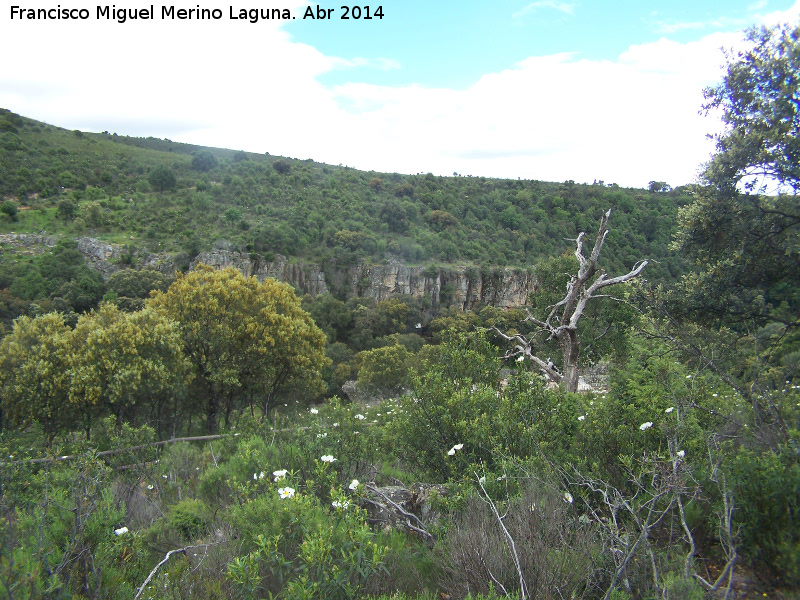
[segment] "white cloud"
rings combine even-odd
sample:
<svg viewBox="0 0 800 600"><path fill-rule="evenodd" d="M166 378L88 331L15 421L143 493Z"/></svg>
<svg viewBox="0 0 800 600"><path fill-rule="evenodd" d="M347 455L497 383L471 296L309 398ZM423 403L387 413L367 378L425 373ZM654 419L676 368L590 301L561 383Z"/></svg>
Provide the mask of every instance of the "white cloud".
<svg viewBox="0 0 800 600"><path fill-rule="evenodd" d="M590 181L597 179L628 185L645 186L652 179L667 181L675 185L693 181L698 165L707 159L712 148L704 135L718 124L699 115L703 88L717 80L722 57L718 49L725 39L714 35L701 43L683 45L662 40L654 44L633 47L616 61L578 60L568 54L528 58L511 69L482 77L476 84L464 91L411 88L398 89L360 84L337 87L338 98L371 103L372 109L354 124L357 137L373 132L392 151L375 153L375 147L354 148L346 163L379 170L422 171L559 180Z"/></svg>
<svg viewBox="0 0 800 600"><path fill-rule="evenodd" d="M655 21L653 27L657 33L670 34L690 30L723 30L728 31L745 29L755 23L771 26L781 23L796 22L800 13L800 0L796 0L794 5L787 10L765 13L761 12L769 6L767 0L762 0L747 7L746 15L735 17L719 17L704 21L678 22Z"/></svg>
<svg viewBox="0 0 800 600"><path fill-rule="evenodd" d="M415 86L393 87L354 82L329 88L319 83L318 76L333 69L398 68L388 59L329 57L312 47L292 41L279 23L155 22L120 25L41 23L9 26L0 43L0 55L17 57L4 63L0 76L0 106L64 127L163 137L186 142L264 152L382 171L451 173L591 182L595 179L643 187L652 179L676 185L691 182L713 148L704 134L719 130L718 120L699 115L703 88L721 79L722 47L734 46L742 35L716 33L686 45L666 39L631 47L614 61L585 60L569 54L530 57L508 69L485 75L467 90Z"/></svg>
<svg viewBox="0 0 800 600"><path fill-rule="evenodd" d="M332 64L336 68L348 69L353 68L370 68L384 71L401 69L401 64L396 60L385 58L367 58L359 57L348 59L335 57Z"/></svg>
<svg viewBox="0 0 800 600"><path fill-rule="evenodd" d="M800 0L795 0L795 2L789 9L782 11L774 11L763 15L759 15L759 19L762 24L768 26L773 26L782 23L792 23L797 24L800 17ZM759 7L754 9L757 10L764 7Z"/></svg>

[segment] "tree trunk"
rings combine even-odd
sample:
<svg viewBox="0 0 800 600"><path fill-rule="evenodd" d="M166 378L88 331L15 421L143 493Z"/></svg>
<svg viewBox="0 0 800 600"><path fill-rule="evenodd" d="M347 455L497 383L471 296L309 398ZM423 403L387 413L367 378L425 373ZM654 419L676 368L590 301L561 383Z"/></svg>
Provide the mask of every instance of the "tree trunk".
<svg viewBox="0 0 800 600"><path fill-rule="evenodd" d="M577 330L566 329L558 337L562 349L564 370L562 383L567 392L576 392L578 388L579 373L578 368L579 351L580 343L579 336Z"/></svg>
<svg viewBox="0 0 800 600"><path fill-rule="evenodd" d="M208 395L207 410L207 433L211 435L215 434L217 429L217 416L219 405L218 398L212 393Z"/></svg>

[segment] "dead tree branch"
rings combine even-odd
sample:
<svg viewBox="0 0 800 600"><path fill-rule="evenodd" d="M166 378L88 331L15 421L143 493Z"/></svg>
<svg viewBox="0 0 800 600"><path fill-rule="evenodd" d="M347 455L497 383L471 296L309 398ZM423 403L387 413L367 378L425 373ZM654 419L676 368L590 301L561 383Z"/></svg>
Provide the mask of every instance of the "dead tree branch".
<svg viewBox="0 0 800 600"><path fill-rule="evenodd" d="M572 275L567 285L567 291L562 299L548 307L549 313L545 320L538 319L529 313L525 320L532 323L548 336L547 341L556 339L561 347L563 358L563 374L556 369L550 360L545 361L535 355L532 350L533 340L518 334L509 336L494 328L504 339L514 343L514 347L505 354L505 360L529 357L543 372L549 380L563 384L567 391L577 391L580 347L580 338L578 332L578 325L589 301L609 296L597 293L604 288L626 282L639 277L649 260L642 260L636 263L628 273L610 278L597 264L609 232L608 221L611 213L610 209L602 215L600 226L592 250L588 257L584 255L584 244L585 232L581 232L575 240L575 249L574 253L579 265L577 274Z"/></svg>
<svg viewBox="0 0 800 600"><path fill-rule="evenodd" d="M133 600L139 600L147 586L163 565L167 563L174 554L180 553L185 555L186 551L198 548L206 548L223 543L225 542L213 542L215 543L208 544L192 545L181 548L168 551L163 559L153 568L145 580L139 588Z"/></svg>

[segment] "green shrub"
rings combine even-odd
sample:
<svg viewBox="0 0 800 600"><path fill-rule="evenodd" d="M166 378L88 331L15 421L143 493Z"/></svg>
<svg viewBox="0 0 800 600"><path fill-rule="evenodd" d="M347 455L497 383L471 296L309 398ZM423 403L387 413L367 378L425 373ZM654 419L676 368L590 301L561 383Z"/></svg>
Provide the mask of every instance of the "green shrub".
<svg viewBox="0 0 800 600"><path fill-rule="evenodd" d="M194 539L204 533L208 528L211 521L211 514L209 508L203 501L194 499L185 499L172 506L169 511L168 516L168 523L185 538L189 540Z"/></svg>
<svg viewBox="0 0 800 600"><path fill-rule="evenodd" d="M768 570L786 586L800 587L800 529L797 525L800 512L800 455L797 451L798 438L794 437L792 442L781 447L777 451L740 449L735 454L732 464L732 485L736 502L735 523L741 526L741 551L759 566Z"/></svg>
<svg viewBox="0 0 800 600"><path fill-rule="evenodd" d="M275 483L267 483L266 493L233 511L233 523L249 528L241 534L252 549L248 555L236 558L228 564L227 578L237 586L242 597L253 598L258 590L270 594L281 592L288 598L350 600L357 597L369 578L381 568L387 548L378 544L375 535L366 523L366 512L356 505L355 498L344 494L340 487L332 491L333 501L324 507L316 497L291 488L291 493L286 491L285 480ZM280 494L277 485L284 485Z"/></svg>
<svg viewBox="0 0 800 600"><path fill-rule="evenodd" d="M470 464L481 463L490 470L498 454L523 458L529 456L541 447L546 451L571 444L570 430L559 426L560 414L572 412L564 398L545 392L540 378L524 372L510 376L505 387L501 385L500 363L496 349L487 340L483 333L457 333L449 332L440 346L430 348L421 362L421 374L413 379L413 394L400 399L400 409L390 425L389 431L398 455L436 481L444 481L451 477L459 477ZM453 449L458 444L463 444L463 448Z"/></svg>

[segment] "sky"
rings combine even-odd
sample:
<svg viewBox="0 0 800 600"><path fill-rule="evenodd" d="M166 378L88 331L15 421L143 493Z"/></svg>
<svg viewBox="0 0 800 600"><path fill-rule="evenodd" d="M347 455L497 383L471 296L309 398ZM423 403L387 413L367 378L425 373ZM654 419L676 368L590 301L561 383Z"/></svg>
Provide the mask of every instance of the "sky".
<svg viewBox="0 0 800 600"><path fill-rule="evenodd" d="M795 23L800 19L800 0L613 0L386 0L382 3L352 5L347 20L341 2L308 3L296 0L189 1L175 4L141 1L99 5L97 0L0 0L0 107L64 128L141 136L340 164L363 170L585 182L601 181L645 188L651 180L676 186L693 182L714 149L708 135L723 131L718 115L702 112L703 89L721 82L726 49L742 48L743 31L751 25ZM86 19L11 19L14 5L24 9L55 8L85 11ZM163 19L163 7L179 9L219 9L220 19ZM153 9L153 18L116 20L98 16L98 6L120 9ZM291 19L238 19L241 10L278 8ZM309 18L322 12L332 18Z"/></svg>

